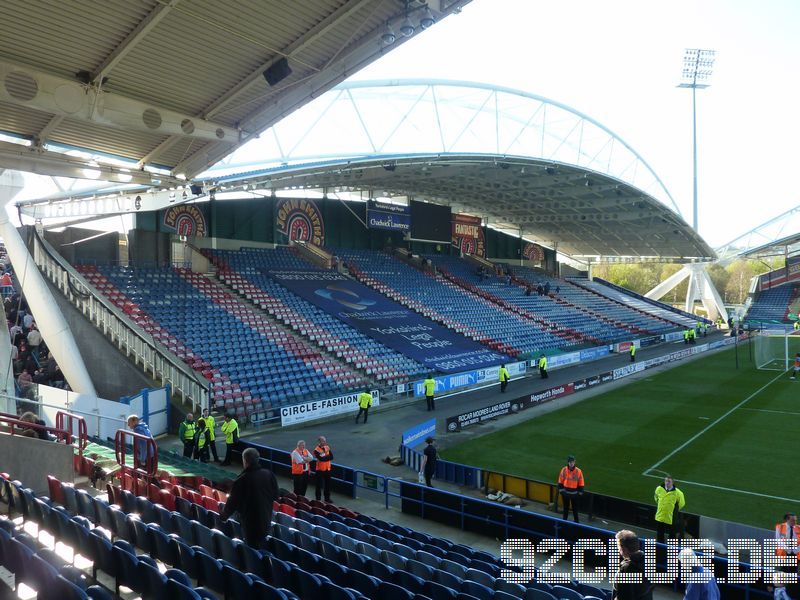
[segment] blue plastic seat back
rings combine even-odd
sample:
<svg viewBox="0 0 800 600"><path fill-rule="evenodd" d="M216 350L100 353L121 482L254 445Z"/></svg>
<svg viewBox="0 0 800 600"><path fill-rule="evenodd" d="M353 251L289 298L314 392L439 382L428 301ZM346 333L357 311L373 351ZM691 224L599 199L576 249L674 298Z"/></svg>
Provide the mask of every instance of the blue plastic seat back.
<svg viewBox="0 0 800 600"><path fill-rule="evenodd" d="M201 600L201 596L189 586L182 583L174 579L168 579L165 589L165 597L167 597L171 600Z"/></svg>
<svg viewBox="0 0 800 600"><path fill-rule="evenodd" d="M227 597L240 598L246 598L251 597L253 581L249 576L232 566L227 564L223 567L222 571L225 582L225 593Z"/></svg>

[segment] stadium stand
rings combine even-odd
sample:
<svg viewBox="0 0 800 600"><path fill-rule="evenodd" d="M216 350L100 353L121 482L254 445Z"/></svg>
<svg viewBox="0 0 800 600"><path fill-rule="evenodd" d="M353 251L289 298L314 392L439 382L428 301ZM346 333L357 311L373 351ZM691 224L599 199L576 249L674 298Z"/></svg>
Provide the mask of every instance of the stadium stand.
<svg viewBox="0 0 800 600"><path fill-rule="evenodd" d="M122 585L145 597L196 598L315 598L423 600L427 598L532 599L573 598L579 600L608 599L608 591L574 581L557 587L542 583L521 585L499 578L502 564L496 557L461 544L393 524L337 506L286 493L274 505L272 533L265 550L254 550L239 539L240 527L236 520L220 521L219 514L227 495L211 486L202 484L195 490L163 480L154 482L125 474L120 485L108 484L106 499L49 477L48 482L50 497L37 497L30 489L4 475L0 480L4 500L27 522L31 522L92 561L91 575L69 564L9 520L0 519L0 553L2 565L15 574L15 583L25 582L46 598L108 598L97 576L100 570L118 593Z"/></svg>
<svg viewBox="0 0 800 600"><path fill-rule="evenodd" d="M658 334L678 329L679 325L673 321L669 321L634 309L601 295L593 290L586 289L568 280L558 279L553 278L527 267L513 267L513 274L523 282L535 284L549 282L552 289L558 286L560 290L558 296L569 302L574 306L578 306L597 315L602 315L619 323L626 323L637 329L639 334L644 333L650 335Z"/></svg>
<svg viewBox="0 0 800 600"><path fill-rule="evenodd" d="M568 278L568 281L597 293L610 299L628 306L638 311L651 314L655 316L677 324L682 327L695 326L699 317L663 303L643 296L599 278L590 279L584 278Z"/></svg>
<svg viewBox="0 0 800 600"><path fill-rule="evenodd" d="M597 342L614 342L628 339L633 335L640 333L639 329L622 322L616 321L580 306L570 304L562 297L554 294L540 296L536 294L525 295L526 287L515 281L509 286L500 275L492 274L482 278L476 272L476 268L460 258L430 255L428 257L444 274L453 276L456 283L476 287L503 302L516 306L530 314L562 327L572 329ZM551 286L561 285L564 280L551 280Z"/></svg>
<svg viewBox="0 0 800 600"><path fill-rule="evenodd" d="M463 288L443 277L427 274L399 260L381 252L336 248L333 253L343 258L352 274L362 282L427 317L482 343L495 350L516 356L541 352L547 350L563 350L581 344L582 338L576 332L554 325L548 326L540 322L525 317L498 305L491 300Z"/></svg>
<svg viewBox="0 0 800 600"><path fill-rule="evenodd" d="M775 320L788 322L788 315L791 302L795 300L798 295L799 286L787 285L783 285L762 291L761 291L751 306L745 318L746 320L759 321Z"/></svg>
<svg viewBox="0 0 800 600"><path fill-rule="evenodd" d="M234 409L238 418L254 414L260 418L274 408L315 398L332 396L354 387L366 385L367 381L363 376L328 357L246 305L219 285L202 275L184 269L83 266L80 270L88 280L147 331L210 381L215 407Z"/></svg>
<svg viewBox="0 0 800 600"><path fill-rule="evenodd" d="M205 250L204 254L209 257L217 268L219 279L252 303L264 310L303 337L380 382L390 385L408 380L425 372L423 365L383 345L316 307L293 293L268 276L266 272L279 269L312 270L318 269L295 255L290 248L280 247L273 250L246 248L236 251Z"/></svg>

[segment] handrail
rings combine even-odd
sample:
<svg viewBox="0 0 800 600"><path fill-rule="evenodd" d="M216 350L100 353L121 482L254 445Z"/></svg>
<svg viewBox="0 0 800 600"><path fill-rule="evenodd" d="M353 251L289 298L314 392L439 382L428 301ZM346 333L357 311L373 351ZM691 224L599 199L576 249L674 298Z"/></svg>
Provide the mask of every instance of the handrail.
<svg viewBox="0 0 800 600"><path fill-rule="evenodd" d="M158 447L152 437L121 429L116 431L115 440L115 453L117 462L122 468L123 472L126 470L131 470L138 474L151 477L156 475L158 468ZM131 437L133 460L133 468L128 467L125 460L126 456L127 443L127 437ZM136 451L141 448L143 442L146 447L146 460L142 463L139 459L139 452Z"/></svg>
<svg viewBox="0 0 800 600"><path fill-rule="evenodd" d="M71 446L73 436L69 431L55 427L46 426L21 420L15 415L7 413L0 413L0 423L9 426L10 435L23 435L20 433L15 433L17 429L24 430L44 431L55 435L58 441Z"/></svg>
<svg viewBox="0 0 800 600"><path fill-rule="evenodd" d="M162 383L169 382L174 390L180 393L183 401L191 400L195 411L209 406L209 393L207 381L148 333L142 329L102 295L35 231L31 237L32 253L35 262L43 274L109 339L129 356L155 379L160 379ZM78 291L76 283L84 289Z"/></svg>
<svg viewBox="0 0 800 600"><path fill-rule="evenodd" d="M77 424L78 431L77 435L79 455L82 456L84 451L88 444L88 433L87 424L84 418L64 411L58 411L56 414L56 428L59 429L73 432L73 424Z"/></svg>

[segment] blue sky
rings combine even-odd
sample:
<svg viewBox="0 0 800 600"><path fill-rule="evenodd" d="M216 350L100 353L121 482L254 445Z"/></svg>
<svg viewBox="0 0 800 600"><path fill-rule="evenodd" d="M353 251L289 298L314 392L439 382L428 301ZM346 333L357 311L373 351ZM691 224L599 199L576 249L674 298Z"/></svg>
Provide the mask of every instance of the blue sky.
<svg viewBox="0 0 800 600"><path fill-rule="evenodd" d="M715 247L799 203L800 196L792 180L800 160L800 34L800 0L674 0L669 2L644 0L564 0L549 3L536 0L473 0L460 14L447 18L357 74L352 79L411 78L415 77L472 80L516 88L563 102L598 120L633 146L664 180L687 221L691 222L692 174L691 151L691 91L677 88L685 48L708 48L718 51L711 87L698 92L699 210L700 233Z"/></svg>

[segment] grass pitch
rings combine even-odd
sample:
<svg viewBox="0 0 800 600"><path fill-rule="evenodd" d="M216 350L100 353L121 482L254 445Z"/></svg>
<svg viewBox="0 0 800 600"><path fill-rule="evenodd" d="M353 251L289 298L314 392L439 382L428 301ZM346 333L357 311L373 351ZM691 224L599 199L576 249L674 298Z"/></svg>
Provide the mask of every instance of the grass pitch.
<svg viewBox="0 0 800 600"><path fill-rule="evenodd" d="M736 369L733 348L689 362L507 429L447 448L441 455L448 460L542 481L555 481L569 454L575 454L586 479L587 491L652 503L654 490L668 471L686 495L686 511L771 529L787 511L800 512L800 380L790 381L788 373L756 370L747 357L747 347L739 347L740 369Z"/></svg>

